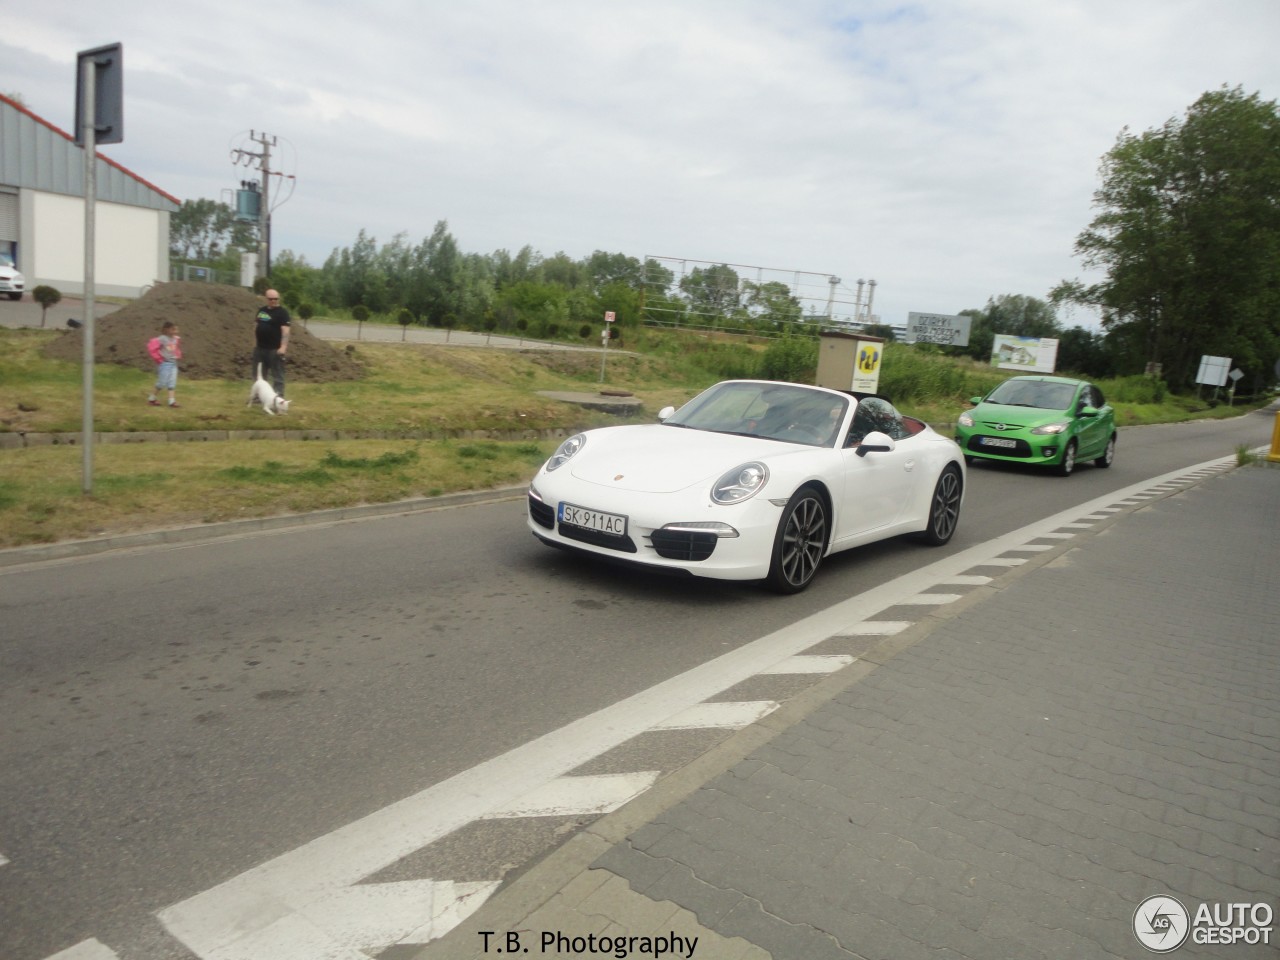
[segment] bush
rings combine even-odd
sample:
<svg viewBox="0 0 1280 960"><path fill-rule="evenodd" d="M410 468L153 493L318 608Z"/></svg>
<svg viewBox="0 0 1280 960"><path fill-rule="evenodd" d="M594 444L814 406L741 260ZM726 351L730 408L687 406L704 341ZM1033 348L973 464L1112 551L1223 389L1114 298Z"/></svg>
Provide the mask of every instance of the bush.
<svg viewBox="0 0 1280 960"><path fill-rule="evenodd" d="M1168 395L1168 387L1162 379L1145 375L1132 375L1126 377L1116 378L1101 384L1104 394L1111 403L1119 402L1139 404L1162 404Z"/></svg>
<svg viewBox="0 0 1280 960"><path fill-rule="evenodd" d="M760 376L766 379L791 381L801 383L813 383L816 378L818 355L818 340L810 338L787 335L769 344L760 360Z"/></svg>
<svg viewBox="0 0 1280 960"><path fill-rule="evenodd" d="M32 291L32 298L42 306L41 327L45 327L45 321L48 308L60 302L62 296L59 290L51 286L45 285L38 285Z"/></svg>

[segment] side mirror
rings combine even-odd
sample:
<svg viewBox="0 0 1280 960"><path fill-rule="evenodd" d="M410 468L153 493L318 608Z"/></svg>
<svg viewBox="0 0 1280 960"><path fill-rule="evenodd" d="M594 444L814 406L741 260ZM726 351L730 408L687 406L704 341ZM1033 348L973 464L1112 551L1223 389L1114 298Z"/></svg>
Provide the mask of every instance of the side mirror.
<svg viewBox="0 0 1280 960"><path fill-rule="evenodd" d="M1096 407L1084 406L1079 409L1078 416L1085 418L1095 418L1099 416L1100 412Z"/></svg>
<svg viewBox="0 0 1280 960"><path fill-rule="evenodd" d="M969 402L974 405L980 404L983 400L982 396L970 397Z"/></svg>
<svg viewBox="0 0 1280 960"><path fill-rule="evenodd" d="M664 421L674 414L675 410L674 406L669 405L662 408L658 413L658 419L660 422Z"/></svg>
<svg viewBox="0 0 1280 960"><path fill-rule="evenodd" d="M878 431L873 431L865 436L856 449L858 457L864 457L871 453L883 453L892 452L896 447L895 443L888 435Z"/></svg>

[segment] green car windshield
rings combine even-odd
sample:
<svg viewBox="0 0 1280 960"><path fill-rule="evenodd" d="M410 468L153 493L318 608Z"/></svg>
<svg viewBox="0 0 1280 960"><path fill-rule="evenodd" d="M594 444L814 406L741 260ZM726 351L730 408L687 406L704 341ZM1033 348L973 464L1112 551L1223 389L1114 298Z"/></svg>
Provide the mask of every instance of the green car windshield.
<svg viewBox="0 0 1280 960"><path fill-rule="evenodd" d="M1077 389L1077 384L1012 379L1002 384L986 397L986 402L1014 406L1022 406L1053 410L1065 410L1070 406Z"/></svg>

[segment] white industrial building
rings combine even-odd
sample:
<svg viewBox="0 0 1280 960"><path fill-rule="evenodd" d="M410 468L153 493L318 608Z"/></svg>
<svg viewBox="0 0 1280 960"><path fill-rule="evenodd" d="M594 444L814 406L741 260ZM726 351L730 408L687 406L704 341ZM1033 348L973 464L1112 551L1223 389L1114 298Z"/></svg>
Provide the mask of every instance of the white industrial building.
<svg viewBox="0 0 1280 960"><path fill-rule="evenodd" d="M26 291L44 283L65 294L79 296L84 294L85 183L84 152L75 139L10 98L0 95L0 252L9 252L26 278ZM99 152L96 160L95 255L94 276L95 295L135 297L155 281L168 279L170 216L181 202Z"/></svg>

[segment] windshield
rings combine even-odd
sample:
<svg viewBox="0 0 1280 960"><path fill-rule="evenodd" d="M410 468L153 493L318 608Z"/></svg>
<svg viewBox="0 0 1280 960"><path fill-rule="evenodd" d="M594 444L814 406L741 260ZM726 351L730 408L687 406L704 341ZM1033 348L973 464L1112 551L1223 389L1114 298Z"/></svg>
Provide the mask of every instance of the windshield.
<svg viewBox="0 0 1280 960"><path fill-rule="evenodd" d="M693 399L665 421L667 425L721 433L761 437L786 442L817 446L833 446L850 404L847 399L826 391L788 384L745 382L727 382L716 385Z"/></svg>
<svg viewBox="0 0 1280 960"><path fill-rule="evenodd" d="M6 253L0 253L0 266L15 267L16 265L14 261L10 255Z"/></svg>
<svg viewBox="0 0 1280 960"><path fill-rule="evenodd" d="M986 398L986 402L1015 406L1022 406L1053 410L1065 410L1070 406L1078 386L1071 383L1013 379L1005 382L998 387Z"/></svg>

